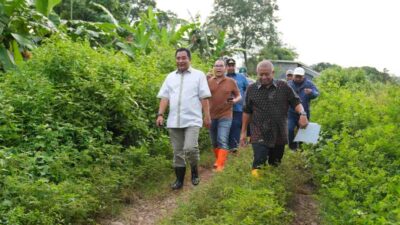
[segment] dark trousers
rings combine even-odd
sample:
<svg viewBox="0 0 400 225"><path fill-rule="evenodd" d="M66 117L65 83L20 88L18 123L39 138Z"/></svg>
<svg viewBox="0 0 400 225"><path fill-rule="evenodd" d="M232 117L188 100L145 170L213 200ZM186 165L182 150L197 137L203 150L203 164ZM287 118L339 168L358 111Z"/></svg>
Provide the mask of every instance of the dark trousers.
<svg viewBox="0 0 400 225"><path fill-rule="evenodd" d="M293 142L293 141L295 137L295 130L300 128L299 127L298 124L299 120L299 116L298 114L290 113L289 111L288 118L288 134L289 148L293 150L295 150L300 147L301 143L295 142ZM310 116L308 111L307 115L307 119L310 120Z"/></svg>
<svg viewBox="0 0 400 225"><path fill-rule="evenodd" d="M279 163L280 163L284 153L284 149L285 145L275 145L275 147L268 147L268 146L264 144L254 143L256 144L252 144L254 157L252 168L254 169L258 169L264 165L265 165L268 159L268 164L275 166L279 165Z"/></svg>
<svg viewBox="0 0 400 225"><path fill-rule="evenodd" d="M240 137L242 122L242 112L233 111L233 115L232 122L229 135L229 140L228 144L229 146L229 150L237 149L240 141Z"/></svg>

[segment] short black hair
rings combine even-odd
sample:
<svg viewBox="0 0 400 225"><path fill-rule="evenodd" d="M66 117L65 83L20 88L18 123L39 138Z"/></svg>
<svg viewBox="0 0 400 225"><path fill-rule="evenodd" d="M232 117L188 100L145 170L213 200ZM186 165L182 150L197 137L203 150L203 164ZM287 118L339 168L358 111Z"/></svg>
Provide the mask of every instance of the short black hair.
<svg viewBox="0 0 400 225"><path fill-rule="evenodd" d="M175 53L175 57L176 57L178 52L186 51L184 52L186 52L189 59L191 60L191 53L189 49L185 48L178 48Z"/></svg>

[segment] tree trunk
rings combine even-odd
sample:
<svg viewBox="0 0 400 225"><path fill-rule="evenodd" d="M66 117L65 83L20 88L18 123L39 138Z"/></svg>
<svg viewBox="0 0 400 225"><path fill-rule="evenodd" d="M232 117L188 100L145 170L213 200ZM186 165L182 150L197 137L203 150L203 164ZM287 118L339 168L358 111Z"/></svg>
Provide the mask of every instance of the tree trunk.
<svg viewBox="0 0 400 225"><path fill-rule="evenodd" d="M244 59L244 63L246 68L248 68L247 54L247 51L243 51Z"/></svg>
<svg viewBox="0 0 400 225"><path fill-rule="evenodd" d="M248 68L248 63L247 54L248 48L247 50L248 44L247 46L248 37L246 33L245 33L243 38L244 38L243 42L241 47L244 49L243 54L244 55L244 59L245 67Z"/></svg>

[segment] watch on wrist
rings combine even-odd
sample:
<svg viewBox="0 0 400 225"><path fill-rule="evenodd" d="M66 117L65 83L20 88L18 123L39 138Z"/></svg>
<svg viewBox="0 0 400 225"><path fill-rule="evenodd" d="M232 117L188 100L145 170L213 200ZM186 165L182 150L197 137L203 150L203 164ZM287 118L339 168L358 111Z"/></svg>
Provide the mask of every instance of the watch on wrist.
<svg viewBox="0 0 400 225"><path fill-rule="evenodd" d="M164 114L162 113L157 113L157 117L162 116L163 118Z"/></svg>

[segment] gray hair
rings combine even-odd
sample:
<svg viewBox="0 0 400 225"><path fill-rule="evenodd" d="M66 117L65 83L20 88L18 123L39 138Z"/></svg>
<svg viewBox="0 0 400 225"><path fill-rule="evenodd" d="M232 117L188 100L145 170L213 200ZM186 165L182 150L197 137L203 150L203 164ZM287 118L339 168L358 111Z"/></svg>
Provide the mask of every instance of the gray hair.
<svg viewBox="0 0 400 225"><path fill-rule="evenodd" d="M267 60L263 60L257 64L257 74L260 67L265 67L269 68L269 66L272 70L273 71L274 71L274 67L272 63L270 62L272 61Z"/></svg>

